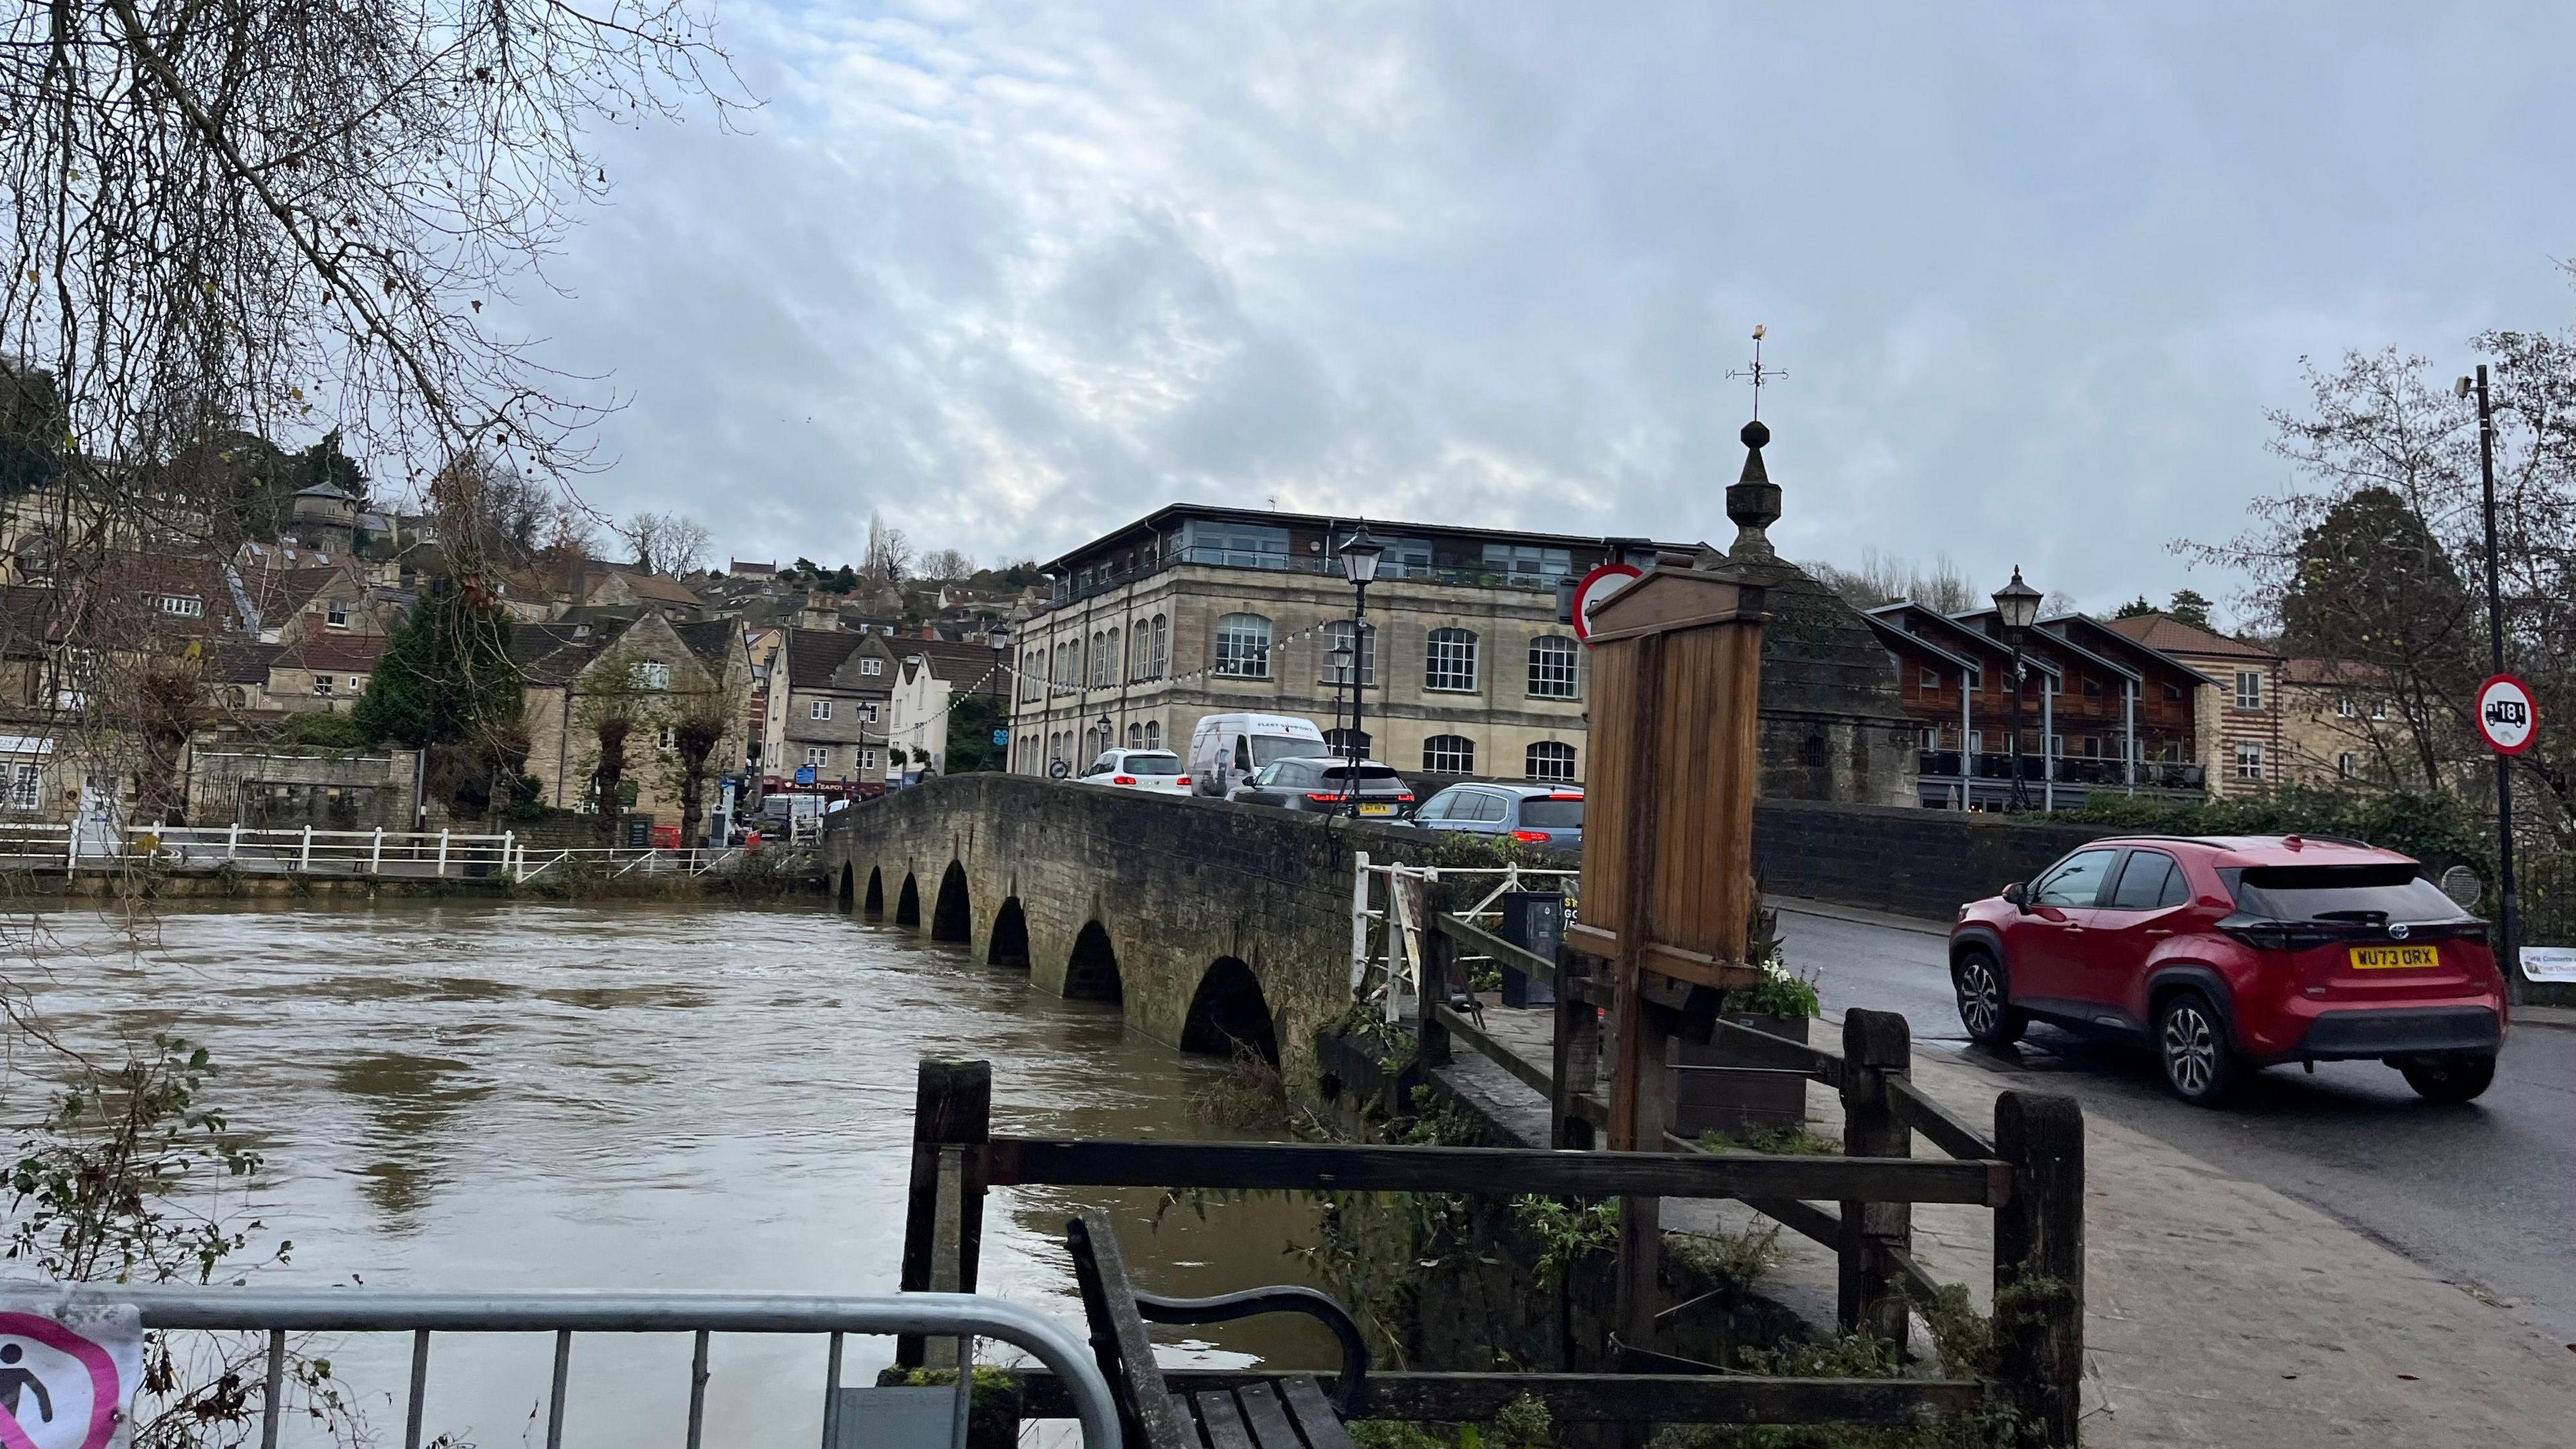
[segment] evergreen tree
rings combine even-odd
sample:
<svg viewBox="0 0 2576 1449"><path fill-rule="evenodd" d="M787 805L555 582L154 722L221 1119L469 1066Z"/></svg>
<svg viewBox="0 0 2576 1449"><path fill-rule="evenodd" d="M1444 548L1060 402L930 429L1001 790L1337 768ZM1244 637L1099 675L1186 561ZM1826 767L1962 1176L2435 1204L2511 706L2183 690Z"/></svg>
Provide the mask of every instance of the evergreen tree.
<svg viewBox="0 0 2576 1449"><path fill-rule="evenodd" d="M2162 612L2182 622L2204 629L2214 629L2211 617L2212 603L2208 598L2194 590L2186 588L2177 591L2172 595L2169 604Z"/></svg>
<svg viewBox="0 0 2576 1449"><path fill-rule="evenodd" d="M351 716L371 741L391 741L414 749L440 745L483 749L518 732L523 705L518 669L508 652L508 622L496 607L472 602L455 589L442 587L425 597L395 633Z"/></svg>

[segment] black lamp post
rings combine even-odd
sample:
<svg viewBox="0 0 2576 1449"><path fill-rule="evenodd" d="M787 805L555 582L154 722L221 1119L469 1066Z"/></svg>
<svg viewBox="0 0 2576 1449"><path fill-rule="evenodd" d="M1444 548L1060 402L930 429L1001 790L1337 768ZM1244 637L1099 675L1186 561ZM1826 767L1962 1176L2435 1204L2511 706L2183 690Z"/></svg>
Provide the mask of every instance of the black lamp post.
<svg viewBox="0 0 2576 1449"><path fill-rule="evenodd" d="M2473 378L2459 378L2456 392L2464 400L2474 394L2479 425L2485 565L2492 674L2505 673L2505 640L2499 576L2495 485L2493 456L2495 435L2487 365L2478 364ZM2522 981L2517 934L2518 898L2513 848L2512 785L2509 756L2499 752L2495 755L2499 845L2499 936L2508 984L2518 991Z"/></svg>
<svg viewBox="0 0 2576 1449"><path fill-rule="evenodd" d="M993 651L995 663L993 677L996 694L1006 702L1003 718L1007 722L1012 718L1009 703L1018 697L1018 690L1005 683L1012 677L1008 664L1008 651L1013 637L1007 623L996 621L988 626L987 641ZM1018 743L1015 730L1006 722L1002 772L1011 773Z"/></svg>
<svg viewBox="0 0 2576 1449"><path fill-rule="evenodd" d="M1336 729L1340 729L1343 724L1342 711L1347 699L1357 656L1350 641L1335 642L1328 652L1327 659L1337 686L1336 709Z"/></svg>
<svg viewBox="0 0 2576 1449"><path fill-rule="evenodd" d="M1352 657L1350 676L1352 703L1350 735L1346 741L1347 767L1344 791L1346 813L1354 818L1358 815L1357 783L1361 754L1364 684L1362 669L1367 657L1365 638L1365 590L1375 577L1384 547L1369 535L1363 521L1351 536L1341 541L1338 552L1342 570L1356 590L1350 646Z"/></svg>
<svg viewBox="0 0 2576 1449"><path fill-rule="evenodd" d="M2028 809L2018 735L2024 712L2023 695L2025 672L2022 649L2028 631L2035 622L2044 596L2026 584L2016 566L2009 584L1991 595L2006 638L2011 647L2014 711L2008 747L2011 755L2010 791L2006 808L2012 812Z"/></svg>
<svg viewBox="0 0 2576 1449"><path fill-rule="evenodd" d="M1117 747L1113 737L1114 724L1110 715L1105 713L1097 720L1100 736L1100 751L1105 751Z"/></svg>

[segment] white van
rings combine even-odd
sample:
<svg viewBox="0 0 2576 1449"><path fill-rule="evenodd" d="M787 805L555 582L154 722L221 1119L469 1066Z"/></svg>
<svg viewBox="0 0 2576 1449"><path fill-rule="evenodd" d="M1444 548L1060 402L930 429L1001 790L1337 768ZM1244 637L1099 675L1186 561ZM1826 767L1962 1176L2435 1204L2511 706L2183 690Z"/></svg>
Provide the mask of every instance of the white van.
<svg viewBox="0 0 2576 1449"><path fill-rule="evenodd" d="M1254 713L1227 713L1207 716L1198 722L1191 738L1187 760L1195 794L1222 798L1230 787L1255 770L1281 759L1327 757L1332 753L1321 730L1310 720L1300 717Z"/></svg>

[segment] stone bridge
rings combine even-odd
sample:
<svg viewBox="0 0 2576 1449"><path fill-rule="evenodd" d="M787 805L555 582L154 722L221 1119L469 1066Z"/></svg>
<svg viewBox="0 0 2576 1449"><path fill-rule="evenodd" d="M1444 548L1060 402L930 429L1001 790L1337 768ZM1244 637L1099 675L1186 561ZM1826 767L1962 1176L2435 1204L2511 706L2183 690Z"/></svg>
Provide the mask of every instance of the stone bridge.
<svg viewBox="0 0 2576 1449"><path fill-rule="evenodd" d="M1027 970L1039 988L1071 998L1120 1002L1132 1028L1184 1050L1223 1054L1239 1041L1278 1062L1293 1083L1311 1082L1315 1032L1348 1006L1354 849L1380 859L1425 860L1439 844L1412 830L1188 797L1158 796L992 772L931 779L921 787L854 805L832 817L822 846L827 874L844 908L960 944L994 968Z"/></svg>

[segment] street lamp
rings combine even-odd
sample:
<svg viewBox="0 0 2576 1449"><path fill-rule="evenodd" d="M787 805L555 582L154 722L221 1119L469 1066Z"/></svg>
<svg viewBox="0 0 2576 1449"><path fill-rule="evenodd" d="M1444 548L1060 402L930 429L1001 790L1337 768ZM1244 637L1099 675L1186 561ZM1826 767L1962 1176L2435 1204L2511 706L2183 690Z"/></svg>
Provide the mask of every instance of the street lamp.
<svg viewBox="0 0 2576 1449"><path fill-rule="evenodd" d="M2495 434L2487 365L2480 363L2473 378L2461 377L2455 391L2463 401L2474 395L2479 426L2485 564L2492 674L2500 675L2506 672L2504 627L2500 592L2493 451ZM2517 933L2518 898L2513 850L2512 785L2509 755L2495 753L2498 822L2500 934L2508 983L2517 989L2522 979Z"/></svg>
<svg viewBox="0 0 2576 1449"><path fill-rule="evenodd" d="M1357 785L1361 755L1364 684L1360 668L1365 660L1365 590L1374 579L1385 548L1368 533L1363 520L1353 534L1340 542L1338 553L1342 571L1356 591L1352 620L1350 677L1352 704L1350 733L1346 740L1347 767L1344 788L1345 812L1354 819L1358 814Z"/></svg>
<svg viewBox="0 0 2576 1449"><path fill-rule="evenodd" d="M2007 805L2010 812L2029 808L2023 777L2021 748L2018 736L2024 713L2023 694L2025 671L2021 646L2036 620L2044 596L2024 582L2016 565L2010 583L1991 596L2006 638L2012 649L2012 678L2014 693L2014 712L2009 740L2011 785Z"/></svg>
<svg viewBox="0 0 2576 1449"><path fill-rule="evenodd" d="M996 620L988 626L987 641L994 653L994 694L1006 700L1017 699L1018 691L1005 685L1004 681L1011 676L1008 667L1008 650L1012 641L1012 633L1006 622ZM1004 772L1011 773L1013 758L1018 753L1016 737L1006 724ZM1004 718L1009 720L1009 711L1006 707Z"/></svg>
<svg viewBox="0 0 2576 1449"><path fill-rule="evenodd" d="M1348 695L1356 658L1354 650L1349 641L1337 641L1328 652L1327 659L1337 688L1336 709L1336 730L1341 729L1343 720L1342 711Z"/></svg>
<svg viewBox="0 0 2576 1449"><path fill-rule="evenodd" d="M1115 747L1113 736L1114 723L1110 715L1105 712L1097 721L1101 743L1099 748L1104 751Z"/></svg>

